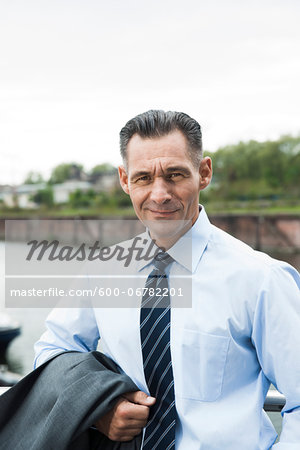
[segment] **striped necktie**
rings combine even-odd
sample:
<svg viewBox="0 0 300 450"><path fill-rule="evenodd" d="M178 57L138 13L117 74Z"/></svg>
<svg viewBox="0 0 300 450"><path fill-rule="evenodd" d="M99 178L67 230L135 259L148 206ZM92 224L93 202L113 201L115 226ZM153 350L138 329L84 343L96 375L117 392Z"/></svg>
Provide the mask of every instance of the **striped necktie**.
<svg viewBox="0 0 300 450"><path fill-rule="evenodd" d="M149 275L145 285L145 293L142 300L140 319L140 327L144 372L150 395L156 398L156 403L151 407L144 438L143 447L144 450L166 450L175 449L175 424L176 416L173 373L170 349L170 299L168 281L165 271L166 267L174 261L167 253L161 252L155 256L153 261L154 265L154 269Z"/></svg>

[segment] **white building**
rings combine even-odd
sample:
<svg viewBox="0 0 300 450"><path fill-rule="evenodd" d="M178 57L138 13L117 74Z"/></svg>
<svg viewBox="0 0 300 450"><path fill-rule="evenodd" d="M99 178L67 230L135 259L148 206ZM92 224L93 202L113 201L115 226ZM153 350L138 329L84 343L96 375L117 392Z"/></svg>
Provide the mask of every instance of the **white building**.
<svg viewBox="0 0 300 450"><path fill-rule="evenodd" d="M77 190L80 190L84 192L90 189L93 189L93 185L90 182L77 180L68 180L63 183L59 184L56 184L52 186L53 191L54 203L58 204L67 203L69 200L69 194Z"/></svg>

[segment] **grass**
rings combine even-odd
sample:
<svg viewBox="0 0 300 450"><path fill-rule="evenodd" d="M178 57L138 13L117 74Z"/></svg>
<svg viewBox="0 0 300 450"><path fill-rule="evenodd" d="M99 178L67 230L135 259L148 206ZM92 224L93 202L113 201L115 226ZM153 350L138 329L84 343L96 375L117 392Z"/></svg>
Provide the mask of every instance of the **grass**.
<svg viewBox="0 0 300 450"><path fill-rule="evenodd" d="M70 208L58 209L46 209L42 208L33 210L26 209L12 210L7 209L3 210L0 210L0 218L10 219L29 218L39 218L43 217L52 218L69 218L79 217L77 218L86 217L118 217L122 216L131 217L135 217L135 213L133 208L127 208L119 209L107 207L101 208L84 208L74 209Z"/></svg>
<svg viewBox="0 0 300 450"><path fill-rule="evenodd" d="M238 204L233 202L231 203L209 203L205 204L206 209L209 214L250 214L265 215L282 214L300 215L300 205L290 205L288 204L284 205L270 204L256 203Z"/></svg>
<svg viewBox="0 0 300 450"><path fill-rule="evenodd" d="M68 207L62 208L48 209L42 208L33 210L23 209L0 209L0 218L4 219L39 218L43 217L52 218L63 218L86 217L93 218L97 217L101 218L110 217L136 217L133 208L119 208L108 206L104 206L100 208L85 208L73 209ZM294 201L269 201L257 200L255 201L245 201L241 202L233 201L207 201L203 202L208 213L211 214L255 214L259 215L284 214L300 215L300 203Z"/></svg>

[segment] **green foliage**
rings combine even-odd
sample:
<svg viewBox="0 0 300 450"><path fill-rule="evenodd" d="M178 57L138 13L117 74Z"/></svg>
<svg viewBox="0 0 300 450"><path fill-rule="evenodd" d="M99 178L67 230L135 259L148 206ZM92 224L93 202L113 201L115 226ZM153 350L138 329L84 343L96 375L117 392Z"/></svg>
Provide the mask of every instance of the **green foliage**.
<svg viewBox="0 0 300 450"><path fill-rule="evenodd" d="M83 166L79 164L73 163L64 163L55 167L52 171L51 176L49 182L51 184L58 184L62 183L67 180L72 179L80 179L81 175L83 171Z"/></svg>
<svg viewBox="0 0 300 450"><path fill-rule="evenodd" d="M96 195L94 191L95 190L89 189L89 190L85 192L77 188L74 192L70 193L69 198L69 205L73 208L75 209L80 208L86 208L92 206Z"/></svg>
<svg viewBox="0 0 300 450"><path fill-rule="evenodd" d="M275 141L258 142L253 140L223 147L214 152L206 152L206 156L212 156L214 173L211 185L201 193L201 202L207 203L207 208L216 211L247 209L276 208L283 210L288 207L292 210L299 207L300 187L300 136L294 137L287 135ZM83 214L96 214L124 212L129 214L133 211L129 195L125 194L120 187L110 192L96 192L92 189L85 191L78 189L69 196L69 202L64 205L58 205L50 211L50 214L73 214L79 211ZM83 179L83 166L75 163L57 165L53 170L48 186L31 196L31 200L45 209L51 209L54 203L51 184L61 183L70 179ZM104 163L95 166L89 173L91 182L97 183L98 177L115 169L110 163ZM35 172L29 172L25 182L31 184L43 181L41 175ZM15 207L11 209L18 212L17 196L15 196ZM0 209L10 209L0 202Z"/></svg>
<svg viewBox="0 0 300 450"><path fill-rule="evenodd" d="M85 192L79 189L78 189L69 195L69 199L68 206L74 209L85 208L94 208L98 209L107 208L113 210L121 208L128 208L132 206L130 198L121 188L119 188L110 193L102 191L97 193L90 189Z"/></svg>
<svg viewBox="0 0 300 450"><path fill-rule="evenodd" d="M103 163L93 167L90 172L90 173L92 176L105 173L111 173L111 172L116 170L116 168L112 165L109 163Z"/></svg>
<svg viewBox="0 0 300 450"><path fill-rule="evenodd" d="M94 204L97 207L110 206L115 206L114 203L114 201L111 195L108 193L104 191L97 193L94 203Z"/></svg>
<svg viewBox="0 0 300 450"><path fill-rule="evenodd" d="M120 188L114 191L113 194L112 194L115 199L117 207L123 208L127 208L132 206L131 200L129 196Z"/></svg>
<svg viewBox="0 0 300 450"><path fill-rule="evenodd" d="M25 180L24 179L24 184L35 184L42 183L44 180L42 176L39 172L30 171L27 176Z"/></svg>
<svg viewBox="0 0 300 450"><path fill-rule="evenodd" d="M108 207L112 209L120 208L124 208L131 207L130 197L124 193L121 188L117 189L110 193L104 192L100 192L96 193L91 189L85 192L79 189L78 189L69 195L69 200L68 205L72 208L76 209L81 208L99 208Z"/></svg>
<svg viewBox="0 0 300 450"><path fill-rule="evenodd" d="M237 200L268 199L299 197L300 193L300 137L283 136L277 141L256 142L258 141L241 142L236 145L226 146L213 153L207 152L207 155L212 157L214 172L213 180L211 186L203 195L203 199L214 200L220 199Z"/></svg>
<svg viewBox="0 0 300 450"><path fill-rule="evenodd" d="M34 194L31 197L31 201L32 201L41 206L44 206L50 208L53 206L54 202L53 191L51 187L50 186L46 188L38 191Z"/></svg>

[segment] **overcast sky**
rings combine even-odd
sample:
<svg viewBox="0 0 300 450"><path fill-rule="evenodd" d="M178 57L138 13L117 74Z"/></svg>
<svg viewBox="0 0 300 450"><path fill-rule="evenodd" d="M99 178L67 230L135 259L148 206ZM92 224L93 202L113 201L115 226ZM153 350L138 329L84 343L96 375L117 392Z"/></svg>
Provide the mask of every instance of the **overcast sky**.
<svg viewBox="0 0 300 450"><path fill-rule="evenodd" d="M299 0L147 0L0 0L0 183L20 183L30 170L38 171L47 177L53 167L60 163L74 161L83 164L87 170L102 162L120 163L117 133L127 120L141 112L155 108L183 111L200 121L203 129L204 148L210 150L241 140L258 139L275 139L286 133L297 135L300 131L300 4Z"/></svg>

